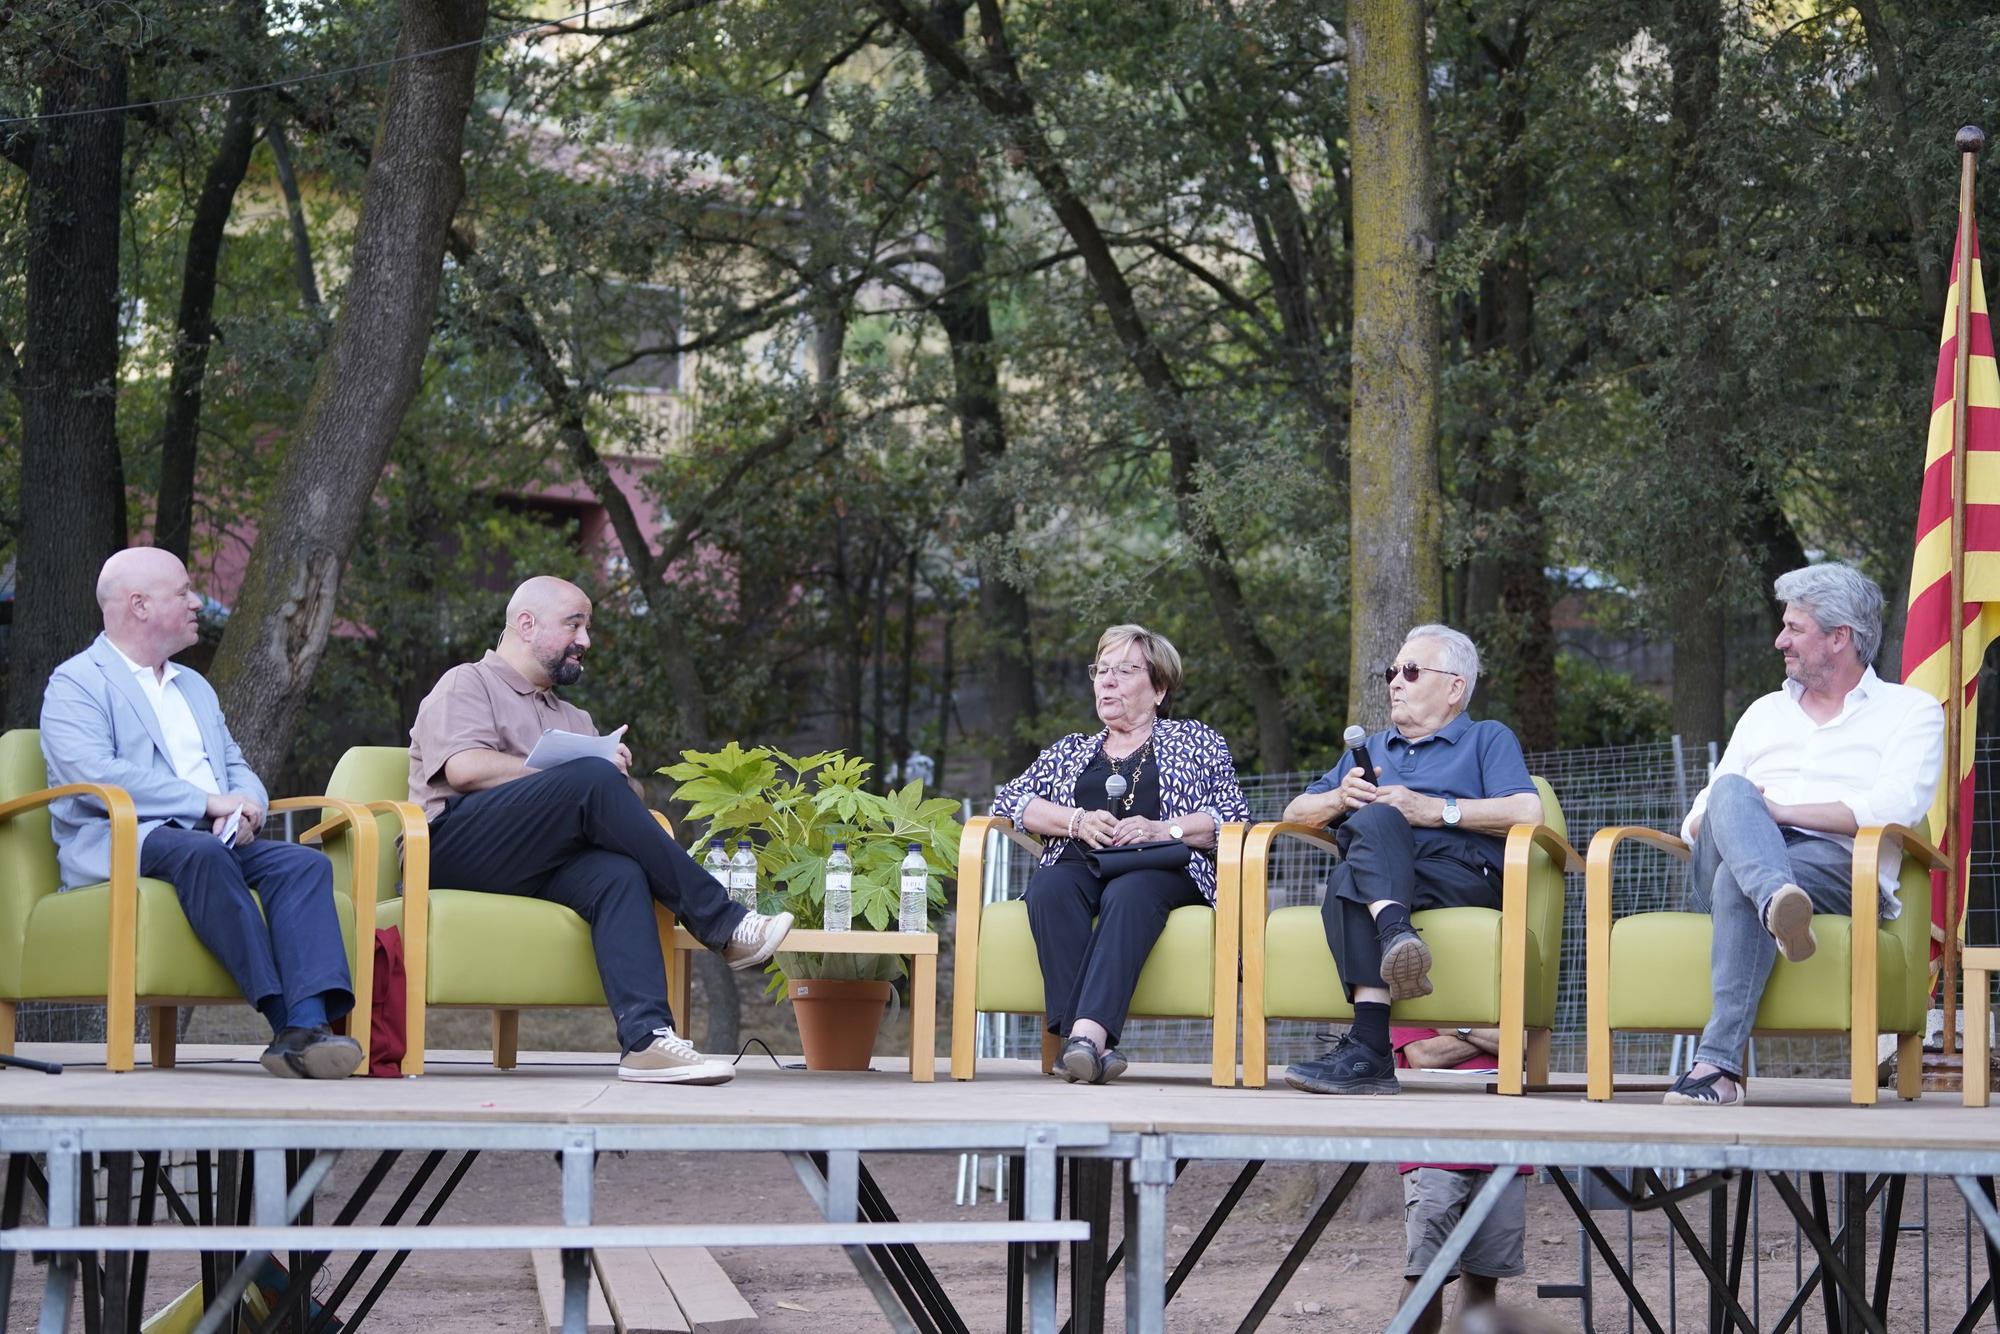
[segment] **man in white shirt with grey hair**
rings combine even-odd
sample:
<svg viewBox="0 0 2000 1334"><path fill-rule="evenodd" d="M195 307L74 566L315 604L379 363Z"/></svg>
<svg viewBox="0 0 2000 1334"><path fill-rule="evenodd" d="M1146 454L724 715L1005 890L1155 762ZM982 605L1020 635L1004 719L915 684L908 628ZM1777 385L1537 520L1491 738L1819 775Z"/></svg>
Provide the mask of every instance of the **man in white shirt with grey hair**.
<svg viewBox="0 0 2000 1334"><path fill-rule="evenodd" d="M1690 883L1711 891L1713 1009L1690 1068L1666 1095L1665 1102L1726 1107L1744 1102L1743 1065L1750 1030L1778 953L1797 963L1815 953L1814 912L1850 912L1853 835L1862 827L1892 823L1914 825L1931 807L1942 764L1944 721L1942 706L1925 692L1879 679L1871 665L1881 640L1883 597L1877 585L1847 565L1826 562L1790 572L1775 580L1774 593L1786 607L1775 645L1785 659L1785 686L1754 701L1742 716L1710 783L1697 797L1681 831L1691 844ZM1881 916L1897 918L1900 852L1892 850L1882 859Z"/></svg>

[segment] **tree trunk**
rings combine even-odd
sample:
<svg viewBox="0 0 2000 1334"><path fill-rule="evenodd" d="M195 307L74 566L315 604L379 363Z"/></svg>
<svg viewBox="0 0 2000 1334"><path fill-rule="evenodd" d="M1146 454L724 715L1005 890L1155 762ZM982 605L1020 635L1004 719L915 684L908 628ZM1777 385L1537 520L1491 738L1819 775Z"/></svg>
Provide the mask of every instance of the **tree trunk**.
<svg viewBox="0 0 2000 1334"><path fill-rule="evenodd" d="M448 228L464 190L460 159L480 51L474 44L486 28L486 0L402 0L397 55L366 177L345 295L297 432L287 449L269 500L259 514L257 540L213 673L252 768L274 771L282 762L334 618L340 577L399 426L415 393L430 340ZM439 47L442 54L410 58Z"/></svg>
<svg viewBox="0 0 2000 1334"><path fill-rule="evenodd" d="M1007 439L989 299L983 285L986 273L985 237L976 196L979 165L974 153L951 153L940 170L937 189L943 244L938 320L947 337L954 379L953 408L959 423L963 504L966 516L966 544L972 554L979 583L974 659L987 703L987 732L993 739L1000 772L1010 776L1024 771L1039 751L1026 729L1037 709L1027 594L1003 577L998 551L1012 537L1015 521L1013 502L991 481L992 470L1006 454ZM928 22L942 39L956 46L963 36L964 0L951 0L932 9ZM926 64L934 96L942 100L953 87L948 76L931 60Z"/></svg>
<svg viewBox="0 0 2000 1334"><path fill-rule="evenodd" d="M1552 598L1548 575L1548 535L1541 503L1521 451L1533 424L1526 395L1518 395L1500 413L1515 444L1503 469L1509 520L1504 548L1496 561L1500 594L1498 611L1513 637L1503 687L1511 703L1515 727L1525 750L1554 750L1559 736ZM1507 242L1499 260L1497 279L1500 338L1515 377L1525 386L1536 373L1532 257L1527 242L1532 183L1529 170L1526 70L1530 46L1530 9L1514 19L1506 46L1496 52L1496 78L1501 91L1501 149L1495 195L1496 213Z"/></svg>
<svg viewBox="0 0 2000 1334"><path fill-rule="evenodd" d="M876 0L877 8L910 37L937 68L978 97L984 108L1011 126L1027 166L1076 250L1134 373L1159 406L1159 429L1166 443L1177 515L1191 548L1213 614L1237 662L1239 686L1250 699L1258 730L1257 764L1266 771L1286 771L1292 767L1291 730L1284 708L1283 671L1274 651L1258 629L1224 543L1203 512L1199 484L1200 442L1184 404L1185 390L1155 338L1122 267L1092 209L1082 197L1041 124L1033 96L1021 78L1007 41L998 0L980 0L981 30L987 53L978 69L899 0Z"/></svg>
<svg viewBox="0 0 2000 1334"><path fill-rule="evenodd" d="M1663 388L1662 440L1655 455L1663 472L1672 472L1682 499L1669 523L1665 561L1674 648L1673 728L1689 744L1722 739L1726 680L1726 577L1738 477L1724 451L1728 409L1722 398L1730 332L1714 300L1701 290L1720 237L1715 151L1709 126L1719 95L1723 21L1718 0L1675 0L1669 33L1672 163L1668 220L1675 250L1672 281L1676 310L1672 377Z"/></svg>
<svg viewBox="0 0 2000 1334"><path fill-rule="evenodd" d="M1387 725L1387 698L1378 678L1411 626L1436 619L1441 610L1441 499L1437 448L1440 353L1431 273L1436 246L1431 156L1431 120L1426 88L1424 10L1421 0L1352 0L1349 7L1349 99L1355 196L1353 358L1350 435L1350 715L1371 728Z"/></svg>
<svg viewBox="0 0 2000 1334"><path fill-rule="evenodd" d="M194 487L198 450L197 437L210 344L215 335L212 313L219 272L220 254L235 195L247 171L257 137L256 94L238 92L228 100L220 142L207 170L189 228L169 390L160 440L160 472L154 544L186 560L189 556L194 518Z"/></svg>
<svg viewBox="0 0 2000 1334"><path fill-rule="evenodd" d="M127 71L122 56L71 50L49 54L39 84L42 117L31 144L15 151L28 170L25 339L20 368L21 440L17 585L6 702L6 727L35 727L45 683L56 664L84 648L102 626L94 586L101 564L127 542L126 498L115 411L119 361L119 254L124 116L99 110L127 102Z"/></svg>

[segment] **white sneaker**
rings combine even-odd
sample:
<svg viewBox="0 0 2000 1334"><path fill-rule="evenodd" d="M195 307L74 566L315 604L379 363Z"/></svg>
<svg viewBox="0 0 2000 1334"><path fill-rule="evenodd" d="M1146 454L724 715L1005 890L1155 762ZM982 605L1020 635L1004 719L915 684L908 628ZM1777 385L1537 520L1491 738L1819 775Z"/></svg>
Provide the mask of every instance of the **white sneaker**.
<svg viewBox="0 0 2000 1334"><path fill-rule="evenodd" d="M737 925L723 951L723 956L731 969L741 971L764 964L775 954L793 924L793 915L787 912L768 917L751 910Z"/></svg>
<svg viewBox="0 0 2000 1334"><path fill-rule="evenodd" d="M727 1083L733 1078L734 1067L726 1062L709 1060L697 1052L693 1045L669 1026L653 1030L653 1039L647 1046L625 1054L618 1065L619 1079L637 1082L673 1083L708 1085Z"/></svg>

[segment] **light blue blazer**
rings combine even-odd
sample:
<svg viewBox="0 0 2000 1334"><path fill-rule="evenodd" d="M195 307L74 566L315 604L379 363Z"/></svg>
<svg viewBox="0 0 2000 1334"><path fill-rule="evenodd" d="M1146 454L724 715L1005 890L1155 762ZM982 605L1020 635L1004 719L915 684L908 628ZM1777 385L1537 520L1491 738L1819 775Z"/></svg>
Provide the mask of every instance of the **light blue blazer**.
<svg viewBox="0 0 2000 1334"><path fill-rule="evenodd" d="M94 781L123 788L135 802L141 848L150 832L170 819L205 828L206 791L178 777L169 756L160 722L141 686L108 638L101 634L88 649L61 664L51 676L44 695L40 720L41 743L51 785ZM71 796L51 803L50 814L65 889L103 882L110 876L110 821L100 802ZM181 666L176 681L196 720L212 770L225 791L247 793L267 805L266 789L248 766L228 730L214 689L200 674Z"/></svg>

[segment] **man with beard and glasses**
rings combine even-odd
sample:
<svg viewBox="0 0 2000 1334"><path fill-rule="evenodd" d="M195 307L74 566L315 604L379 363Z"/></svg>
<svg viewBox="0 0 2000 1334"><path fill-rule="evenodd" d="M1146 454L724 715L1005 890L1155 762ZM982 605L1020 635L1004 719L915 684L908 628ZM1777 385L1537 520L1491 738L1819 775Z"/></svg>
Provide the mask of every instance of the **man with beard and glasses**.
<svg viewBox="0 0 2000 1334"><path fill-rule="evenodd" d="M793 922L790 914L767 916L740 907L656 824L629 775L632 753L620 743L614 759L585 758L537 771L524 762L547 729L598 735L589 714L560 698L555 689L578 681L589 642L590 599L578 586L540 575L521 584L510 600L500 644L478 661L449 669L420 706L410 743L409 799L423 806L431 833L431 873L434 884L542 898L571 908L589 924L599 972L621 1041L620 1078L639 1082L713 1084L731 1079L733 1066L704 1058L675 1029L668 1007L665 963L654 921L654 899L673 911L696 937L740 971L770 960Z"/></svg>

